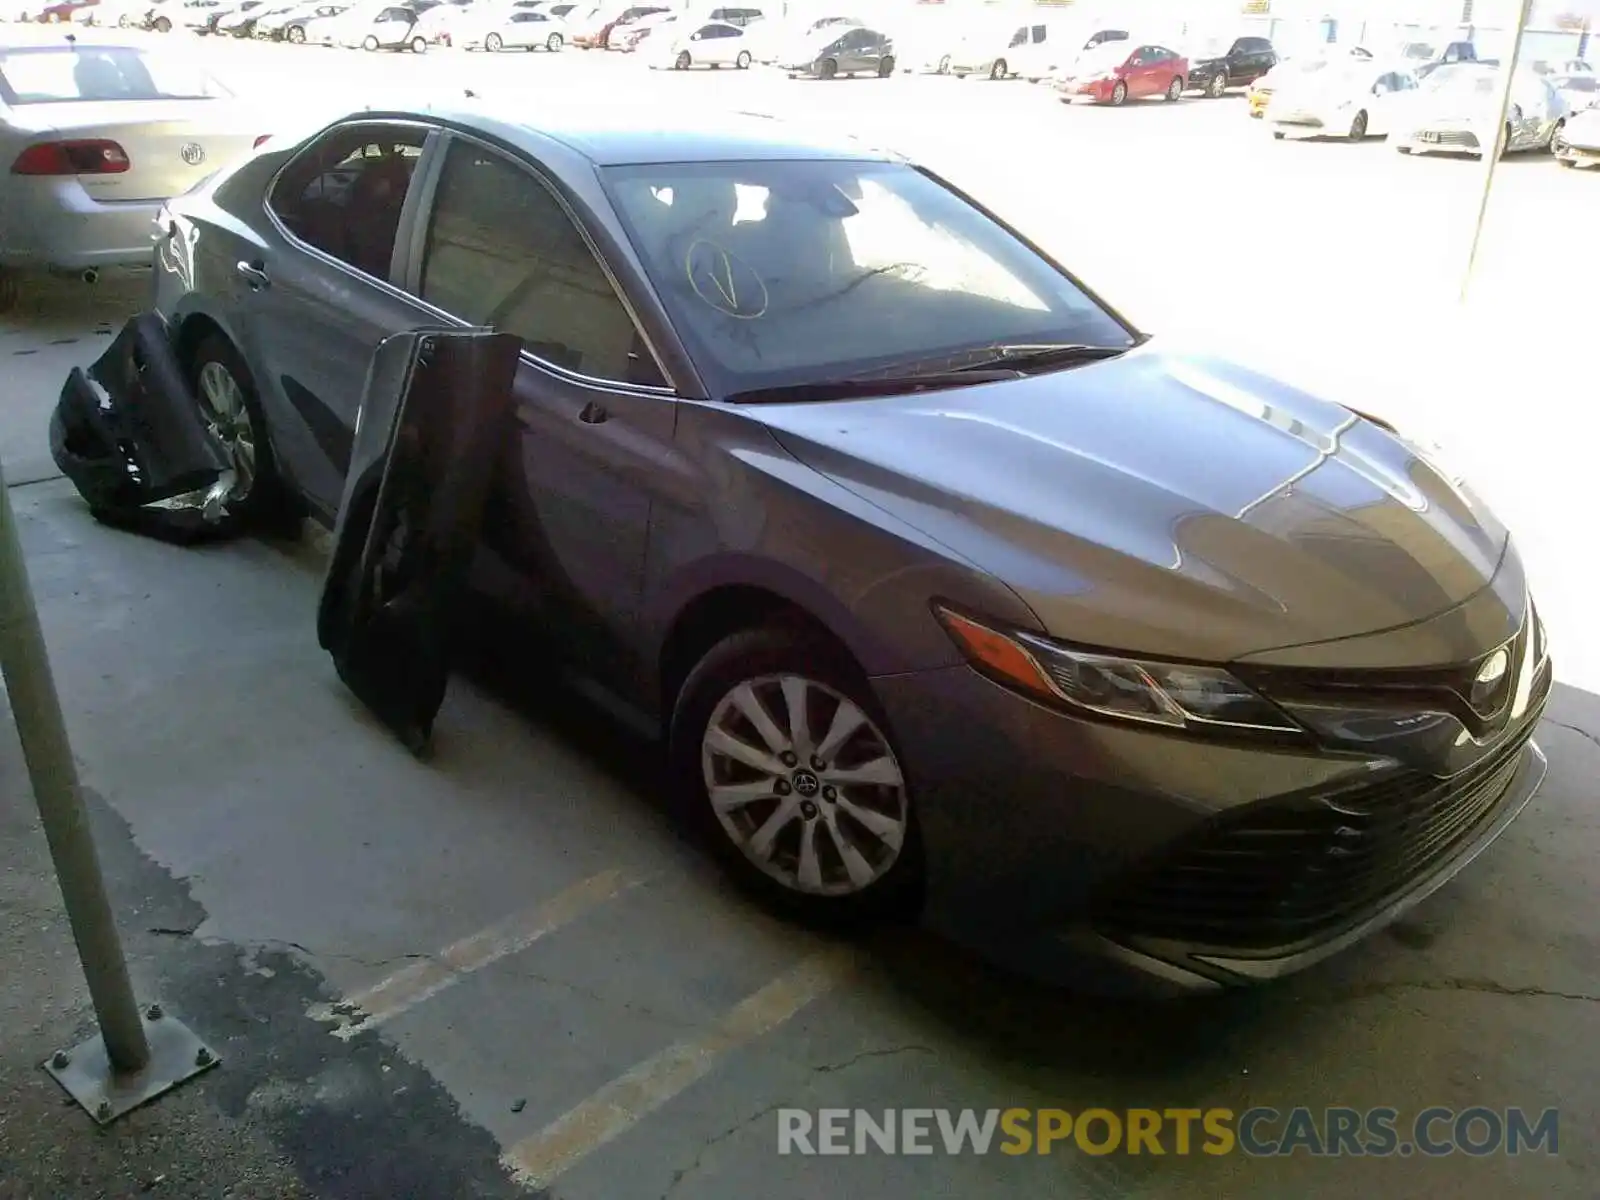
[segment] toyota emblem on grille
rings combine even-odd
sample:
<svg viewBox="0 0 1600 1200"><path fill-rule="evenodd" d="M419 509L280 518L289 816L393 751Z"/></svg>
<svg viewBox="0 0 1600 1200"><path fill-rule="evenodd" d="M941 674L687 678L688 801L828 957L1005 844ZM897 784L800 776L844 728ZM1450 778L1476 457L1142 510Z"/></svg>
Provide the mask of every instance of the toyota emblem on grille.
<svg viewBox="0 0 1600 1200"><path fill-rule="evenodd" d="M180 149L180 156L185 163L191 166L198 166L205 160L206 152L200 144L191 142L183 145Z"/></svg>

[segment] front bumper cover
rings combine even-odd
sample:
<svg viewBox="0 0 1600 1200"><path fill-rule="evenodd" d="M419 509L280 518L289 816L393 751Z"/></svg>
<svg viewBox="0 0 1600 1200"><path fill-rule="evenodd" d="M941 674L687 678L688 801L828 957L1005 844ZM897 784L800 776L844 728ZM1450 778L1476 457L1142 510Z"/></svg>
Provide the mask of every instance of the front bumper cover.
<svg viewBox="0 0 1600 1200"><path fill-rule="evenodd" d="M232 533L235 524L228 502L235 478L223 449L203 428L199 404L190 388L159 317L147 312L130 320L101 357L89 367L71 369L48 429L52 458L102 522L171 541L187 542Z"/></svg>

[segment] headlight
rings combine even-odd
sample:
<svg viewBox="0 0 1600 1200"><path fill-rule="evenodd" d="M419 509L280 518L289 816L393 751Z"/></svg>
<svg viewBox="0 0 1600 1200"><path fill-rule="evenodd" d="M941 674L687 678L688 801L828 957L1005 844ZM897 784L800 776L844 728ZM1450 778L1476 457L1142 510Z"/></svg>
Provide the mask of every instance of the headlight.
<svg viewBox="0 0 1600 1200"><path fill-rule="evenodd" d="M1220 668L1120 657L1078 650L1032 633L1002 630L935 603L934 613L973 667L1002 684L1097 717L1196 732L1211 730L1302 735L1306 732L1277 707Z"/></svg>

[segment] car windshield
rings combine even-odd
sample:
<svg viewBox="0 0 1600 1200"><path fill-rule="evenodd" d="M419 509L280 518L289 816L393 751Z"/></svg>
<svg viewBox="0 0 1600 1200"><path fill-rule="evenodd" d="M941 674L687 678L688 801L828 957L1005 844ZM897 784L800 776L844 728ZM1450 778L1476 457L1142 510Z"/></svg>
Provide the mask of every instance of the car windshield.
<svg viewBox="0 0 1600 1200"><path fill-rule="evenodd" d="M0 98L11 105L75 102L210 99L229 96L227 89L203 71L179 58L147 54L133 47L62 47L15 48L0 50Z"/></svg>
<svg viewBox="0 0 1600 1200"><path fill-rule="evenodd" d="M909 165L877 161L809 160L630 165L602 168L602 178L627 231L708 384L719 394L819 383L894 367L917 368L987 346L1005 343L1070 342L1124 348L1135 335L1071 280L1007 230L939 182Z"/></svg>

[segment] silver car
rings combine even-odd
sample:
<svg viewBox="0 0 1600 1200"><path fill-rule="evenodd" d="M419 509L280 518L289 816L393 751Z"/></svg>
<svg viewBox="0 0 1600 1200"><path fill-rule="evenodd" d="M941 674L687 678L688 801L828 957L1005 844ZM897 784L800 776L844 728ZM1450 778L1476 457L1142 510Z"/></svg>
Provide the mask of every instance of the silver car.
<svg viewBox="0 0 1600 1200"><path fill-rule="evenodd" d="M12 32L0 40L0 259L0 273L31 267L92 275L106 267L149 266L152 222L164 200L184 191L235 157L249 153L258 137L270 131L251 125L224 87L200 68L178 56L110 42L69 41L46 34L23 38Z"/></svg>
<svg viewBox="0 0 1600 1200"><path fill-rule="evenodd" d="M1503 133L1497 128L1499 91L1504 81L1503 67L1479 63L1457 63L1439 67L1425 78L1403 113L1398 115L1389 143L1403 154L1440 153L1479 155L1492 150ZM1547 150L1569 110L1569 104L1547 79L1532 70L1516 69L1511 82L1511 101L1503 132L1505 153Z"/></svg>
<svg viewBox="0 0 1600 1200"><path fill-rule="evenodd" d="M800 917L831 922L906 911L1018 965L1065 977L1087 952L1169 985L1199 989L1270 978L1336 952L1440 887L1500 834L1535 793L1545 764L1531 737L1552 685L1550 659L1515 545L1478 496L1382 422L1217 357L1166 348L1138 332L1056 262L930 172L849 138L813 137L757 115L673 113L488 104L356 111L304 138L286 137L168 207L158 254L156 305L215 434L235 462L235 511L309 511L331 522L342 499L369 365L387 337L426 326L491 326L523 342L480 541L478 587L516 616L511 636L548 638L575 669L660 728L681 811L751 892Z"/></svg>

